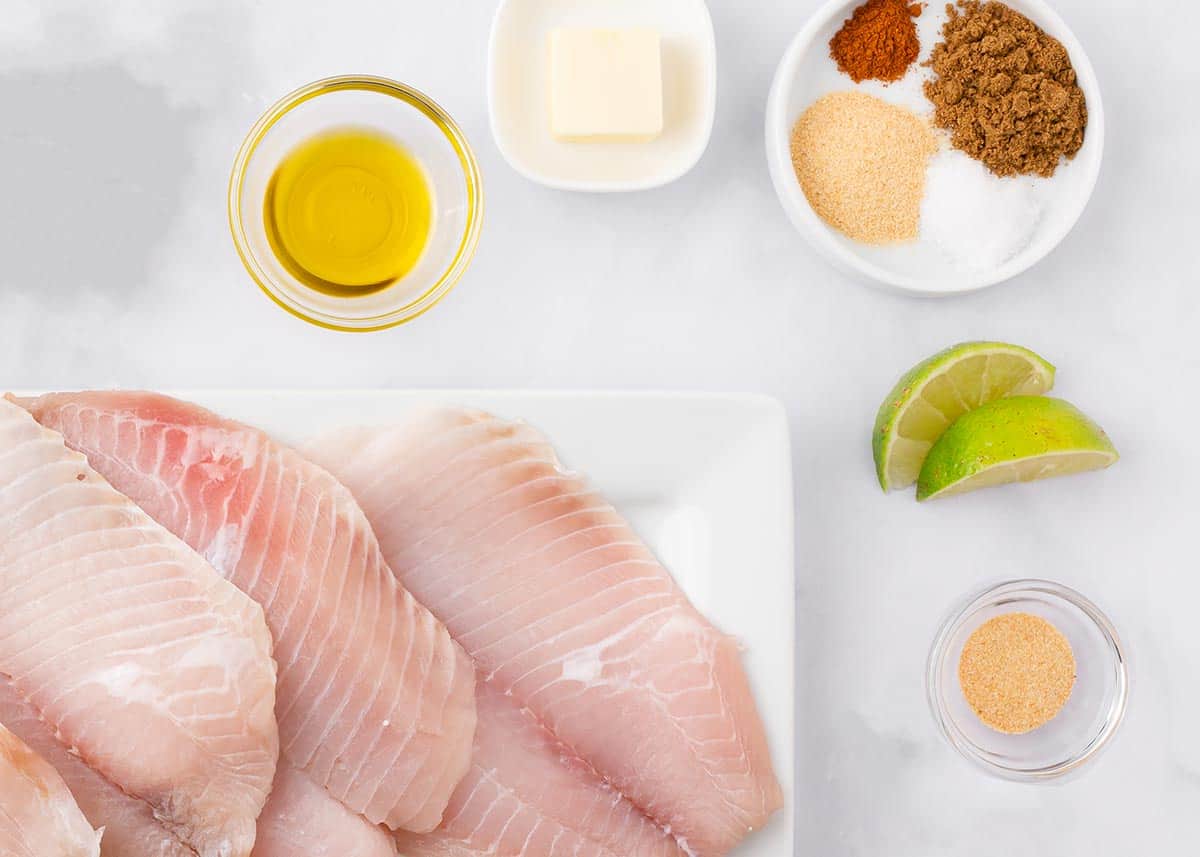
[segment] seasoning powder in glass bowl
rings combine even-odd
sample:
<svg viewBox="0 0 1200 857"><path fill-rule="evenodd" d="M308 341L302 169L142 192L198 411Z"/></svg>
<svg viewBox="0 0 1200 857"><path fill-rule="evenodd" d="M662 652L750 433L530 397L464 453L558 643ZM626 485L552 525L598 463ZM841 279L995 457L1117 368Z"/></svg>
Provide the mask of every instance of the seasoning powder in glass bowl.
<svg viewBox="0 0 1200 857"><path fill-rule="evenodd" d="M953 748L991 775L1022 782L1047 783L1068 776L1091 764L1116 735L1124 716L1130 688L1127 655L1113 625L1097 606L1076 591L1051 581L1026 579L1001 582L970 596L948 616L936 634L927 666L926 686L931 712L940 731Z"/></svg>
<svg viewBox="0 0 1200 857"><path fill-rule="evenodd" d="M959 662L959 680L965 699L981 721L995 731L1007 734L1024 734L1045 725L1055 718L1069 699L1076 680L1076 664L1070 644L1064 635L1047 620L1028 613L1014 612L996 616L979 626L966 641Z"/></svg>

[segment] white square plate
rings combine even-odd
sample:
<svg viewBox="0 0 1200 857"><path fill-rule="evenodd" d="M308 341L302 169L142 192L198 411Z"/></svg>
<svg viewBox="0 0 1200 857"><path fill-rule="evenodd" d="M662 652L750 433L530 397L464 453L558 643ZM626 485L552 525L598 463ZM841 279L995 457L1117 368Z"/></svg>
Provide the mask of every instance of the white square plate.
<svg viewBox="0 0 1200 857"><path fill-rule="evenodd" d="M738 395L438 391L261 392L207 391L178 394L220 413L260 427L287 443L299 444L312 435L342 425L382 424L400 419L413 406L435 402L476 406L509 418L522 419L546 433L569 465L589 475L598 487L630 519L701 611L743 643L745 664L765 723L776 769L785 794L785 808L733 853L738 857L783 857L792 853L794 832L793 783L794 711L793 664L794 640L793 501L787 416L776 401L760 396Z"/></svg>
<svg viewBox="0 0 1200 857"><path fill-rule="evenodd" d="M704 0L501 0L493 23L489 48L488 99L491 127L497 146L514 169L535 182L562 189L589 191L627 191L645 189L668 183L685 174L697 163L707 146L714 122L716 94L716 46L711 17ZM559 27L600 28L650 28L660 33L662 45L664 132L650 143L608 142L562 142L551 135L549 115L549 33Z"/></svg>

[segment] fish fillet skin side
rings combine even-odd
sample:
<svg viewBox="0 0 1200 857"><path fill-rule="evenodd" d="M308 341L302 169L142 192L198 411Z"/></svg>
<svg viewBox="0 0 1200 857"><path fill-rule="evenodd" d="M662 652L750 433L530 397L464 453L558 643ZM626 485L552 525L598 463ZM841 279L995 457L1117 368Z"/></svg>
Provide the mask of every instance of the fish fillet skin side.
<svg viewBox="0 0 1200 857"><path fill-rule="evenodd" d="M408 588L442 620L475 661L482 677L534 713L554 735L697 856L724 855L783 803L761 723L735 642L707 622L621 516L580 477L563 470L553 449L536 430L475 411L440 409L420 413L400 426L334 432L308 446L306 452L342 480L355 494L376 530L391 566Z"/></svg>
<svg viewBox="0 0 1200 857"><path fill-rule="evenodd" d="M396 848L390 835L361 816L351 812L303 773L282 761L279 767L273 789L258 823L258 838L252 857L396 857Z"/></svg>
<svg viewBox="0 0 1200 857"><path fill-rule="evenodd" d="M66 785L53 767L5 727L0 724L0 855L7 857L99 857L100 834L91 827Z"/></svg>
<svg viewBox="0 0 1200 857"><path fill-rule="evenodd" d="M159 820L203 857L245 857L253 846L256 819L269 791L279 751L275 717L275 665L261 608L216 573L211 566L96 474L81 455L66 448L61 436L38 425L25 410L0 399L0 595L0 671L74 752L124 791L148 803Z"/></svg>
<svg viewBox="0 0 1200 857"><path fill-rule="evenodd" d="M221 417L192 404L153 393L91 392L50 395L22 402L38 420L64 434L69 445L85 454L93 467L263 607L274 638L279 671L277 713L283 756L353 811L391 828L425 832L436 827L452 791L467 770L475 721L473 664L440 622L410 595L388 568L368 522L349 491L325 471L258 430Z"/></svg>
<svg viewBox="0 0 1200 857"><path fill-rule="evenodd" d="M20 696L5 676L0 676L0 722L56 770L92 827L105 830L99 849L100 857L195 857L196 852L185 845L156 820L149 804L126 794L68 750L55 736L53 731L32 706Z"/></svg>
<svg viewBox="0 0 1200 857"><path fill-rule="evenodd" d="M397 834L397 840L403 857L679 857L687 857L674 838L644 815L630 801L599 778L591 768L568 752L534 717L496 689L480 681L477 694L479 718L471 770L453 795L441 828L427 835Z"/></svg>

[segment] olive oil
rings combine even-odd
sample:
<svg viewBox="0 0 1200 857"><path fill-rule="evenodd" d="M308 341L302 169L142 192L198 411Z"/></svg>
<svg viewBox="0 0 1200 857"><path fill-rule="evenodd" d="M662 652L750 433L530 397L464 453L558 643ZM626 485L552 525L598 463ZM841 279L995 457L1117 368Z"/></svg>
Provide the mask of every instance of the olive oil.
<svg viewBox="0 0 1200 857"><path fill-rule="evenodd" d="M297 146L283 158L268 185L264 205L264 219L269 243L281 264L294 276L314 290L341 297L372 294L390 286L415 268L430 238L435 204L431 185L420 163L400 143L378 132L357 128L345 128L321 134Z"/></svg>

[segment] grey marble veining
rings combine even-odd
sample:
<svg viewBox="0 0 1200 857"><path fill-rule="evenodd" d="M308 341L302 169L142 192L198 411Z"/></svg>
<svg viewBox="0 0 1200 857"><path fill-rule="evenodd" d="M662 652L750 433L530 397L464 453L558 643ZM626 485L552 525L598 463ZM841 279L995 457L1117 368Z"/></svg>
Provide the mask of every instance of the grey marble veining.
<svg viewBox="0 0 1200 857"><path fill-rule="evenodd" d="M1075 231L1049 259L1014 282L974 296L935 302L886 295L845 280L825 266L791 230L770 189L762 147L762 113L774 64L816 0L713 0L720 68L717 122L709 151L694 172L665 189L631 196L577 196L532 186L506 166L489 137L484 98L485 54L493 4L474 0L172 0L6 0L0 14L0 372L7 387L448 387L682 388L762 391L783 399L792 418L797 489L798 755L798 854L815 857L1194 854L1200 851L1200 573L1195 550L1200 303L1196 144L1200 69L1185 36L1200 26L1200 9L1191 4L1061 0L1058 7L1090 52L1104 89L1109 125L1105 166L1094 199ZM227 174L243 133L268 102L309 79L352 70L395 76L432 94L460 120L479 152L488 196L487 220L476 264L447 302L413 325L368 337L327 333L292 320L254 290L233 252L224 217ZM934 732L922 685L927 646L946 609L981 582L1024 574L1052 577L1083 590L1111 613L1132 652L1134 688L1128 720L1114 746L1084 777L1058 786L1033 788L987 779L955 756ZM1038 349L1059 366L1058 391L1106 426L1124 456L1111 472L918 507L908 496L882 497L873 483L868 436L876 404L905 366L953 341L983 337L1013 340Z"/></svg>

